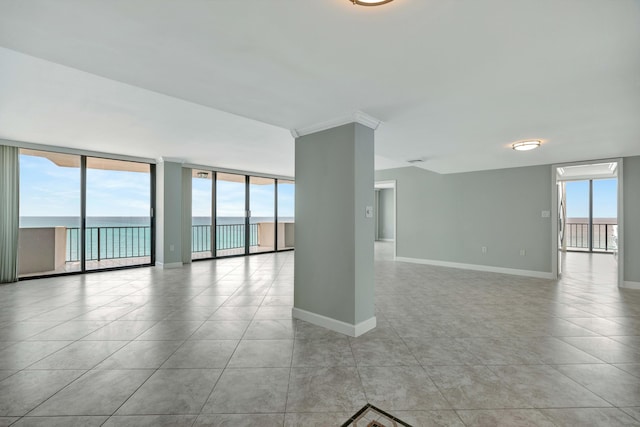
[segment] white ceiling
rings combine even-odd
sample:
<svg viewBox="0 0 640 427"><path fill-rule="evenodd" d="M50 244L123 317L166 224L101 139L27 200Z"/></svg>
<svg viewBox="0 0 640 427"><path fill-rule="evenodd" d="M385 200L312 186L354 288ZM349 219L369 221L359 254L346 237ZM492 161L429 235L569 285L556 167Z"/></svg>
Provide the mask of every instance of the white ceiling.
<svg viewBox="0 0 640 427"><path fill-rule="evenodd" d="M640 154L640 0L398 0L381 7L358 7L345 0L201 0L177 1L169 0L0 0L0 46L12 50L0 50L0 137L153 157L159 155L201 159L198 163L288 175L293 174L293 140L286 132L361 111L384 121L376 133L377 169L405 165L408 159L425 158L418 166L442 173L565 162ZM544 139L542 147L529 153L509 150L510 142L527 138ZM46 61L19 55L17 51Z"/></svg>

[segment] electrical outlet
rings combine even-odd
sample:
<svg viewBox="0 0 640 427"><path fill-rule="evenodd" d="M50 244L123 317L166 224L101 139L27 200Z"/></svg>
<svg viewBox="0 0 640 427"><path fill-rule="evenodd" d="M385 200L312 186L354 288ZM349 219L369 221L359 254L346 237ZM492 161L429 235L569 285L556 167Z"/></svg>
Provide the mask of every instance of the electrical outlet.
<svg viewBox="0 0 640 427"><path fill-rule="evenodd" d="M169 248L171 252L173 252L175 248L175 247L174 245L170 245Z"/></svg>
<svg viewBox="0 0 640 427"><path fill-rule="evenodd" d="M486 254L487 252L487 247L485 246L484 245L481 249L483 254Z"/></svg>
<svg viewBox="0 0 640 427"><path fill-rule="evenodd" d="M524 249L520 249L520 256L525 256L526 254L526 250Z"/></svg>

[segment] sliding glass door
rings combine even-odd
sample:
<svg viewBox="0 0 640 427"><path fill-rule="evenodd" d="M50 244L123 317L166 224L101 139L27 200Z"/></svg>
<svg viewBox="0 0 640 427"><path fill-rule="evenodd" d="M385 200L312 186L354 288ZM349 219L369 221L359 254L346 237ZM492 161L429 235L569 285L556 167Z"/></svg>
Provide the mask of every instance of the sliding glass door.
<svg viewBox="0 0 640 427"><path fill-rule="evenodd" d="M196 260L270 252L280 250L293 249L294 205L294 181L199 169L192 169L192 259Z"/></svg>
<svg viewBox="0 0 640 427"><path fill-rule="evenodd" d="M248 220L247 215L247 177L243 175L224 173L218 172L216 176L216 257L247 254L248 250L245 244L247 231Z"/></svg>
<svg viewBox="0 0 640 427"><path fill-rule="evenodd" d="M618 204L617 197L617 179L599 179L597 180L592 180L592 251L598 251L613 252L617 251L617 238L618 234L617 227L618 220L617 215L617 208Z"/></svg>
<svg viewBox="0 0 640 427"><path fill-rule="evenodd" d="M565 236L567 249L574 251L594 251L613 252L617 250L617 179L594 179L575 181L569 181L565 182L566 202L566 212Z"/></svg>
<svg viewBox="0 0 640 427"><path fill-rule="evenodd" d="M86 157L86 208L85 251L86 269L91 270L136 265L151 264L151 244L152 240L151 219L151 170L149 164L136 162Z"/></svg>
<svg viewBox="0 0 640 427"><path fill-rule="evenodd" d="M150 213L153 203L153 165L143 163L25 149L20 149L20 220L19 251L20 277L41 276L138 265L149 265L153 263L153 220Z"/></svg>
<svg viewBox="0 0 640 427"><path fill-rule="evenodd" d="M294 221L295 199L295 185L294 181L286 180L277 180L277 221L278 225L277 230L277 250L293 249L294 245Z"/></svg>
<svg viewBox="0 0 640 427"><path fill-rule="evenodd" d="M192 259L204 259L213 257L212 241L214 241L212 224L213 200L213 192L215 176L215 172L195 169L192 172Z"/></svg>
<svg viewBox="0 0 640 427"><path fill-rule="evenodd" d="M250 226L249 253L269 252L275 250L275 206L276 200L275 191L275 179L251 176L249 179L249 198Z"/></svg>

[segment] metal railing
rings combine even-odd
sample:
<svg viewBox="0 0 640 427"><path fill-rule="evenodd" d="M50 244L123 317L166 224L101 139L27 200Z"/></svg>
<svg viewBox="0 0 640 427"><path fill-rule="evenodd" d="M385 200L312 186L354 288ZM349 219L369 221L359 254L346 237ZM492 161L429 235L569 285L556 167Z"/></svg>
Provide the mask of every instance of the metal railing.
<svg viewBox="0 0 640 427"><path fill-rule="evenodd" d="M565 231L566 247L570 248L585 249L589 249L589 224L585 223L565 223ZM611 251L617 249L614 237L614 231L618 224L597 224L593 223L593 250Z"/></svg>
<svg viewBox="0 0 640 427"><path fill-rule="evenodd" d="M86 227L85 252L87 261L99 261L107 259L115 259L139 257L147 257L151 255L151 231L150 226L110 226L105 227ZM80 261L81 235L79 228L66 228L67 237L66 262L71 262Z"/></svg>
<svg viewBox="0 0 640 427"><path fill-rule="evenodd" d="M245 224L225 224L223 225L216 225L216 239L217 241L216 250L224 250L242 248L245 246ZM192 253L212 251L211 244L211 225L194 225L192 228ZM249 231L250 235L249 246L258 246L258 224L249 224Z"/></svg>
<svg viewBox="0 0 640 427"><path fill-rule="evenodd" d="M150 226L122 226L112 227L107 226L103 227L86 227L85 249L87 261L139 257L147 257L151 255L151 231ZM216 249L221 250L243 248L245 244L245 224L226 224L216 226L216 238L217 242ZM211 251L211 225L193 225L192 230L192 252L204 252ZM75 262L80 261L81 236L80 228L66 228L66 262ZM258 224L249 224L250 246L258 246Z"/></svg>

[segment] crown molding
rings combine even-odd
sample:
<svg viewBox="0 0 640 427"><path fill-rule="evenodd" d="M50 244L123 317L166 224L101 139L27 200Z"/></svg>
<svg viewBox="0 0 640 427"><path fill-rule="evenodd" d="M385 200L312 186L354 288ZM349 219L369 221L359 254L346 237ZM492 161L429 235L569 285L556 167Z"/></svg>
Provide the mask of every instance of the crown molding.
<svg viewBox="0 0 640 427"><path fill-rule="evenodd" d="M291 129L291 135L296 138L315 133L325 130L351 123L358 123L371 129L376 130L382 122L379 120L367 114L360 111L357 111L351 114L302 128L296 129Z"/></svg>
<svg viewBox="0 0 640 427"><path fill-rule="evenodd" d="M185 160L180 158L172 157L166 157L162 156L164 157L159 157L157 160L158 163L170 162L182 164L185 163Z"/></svg>

